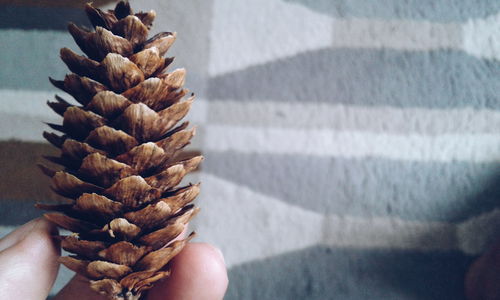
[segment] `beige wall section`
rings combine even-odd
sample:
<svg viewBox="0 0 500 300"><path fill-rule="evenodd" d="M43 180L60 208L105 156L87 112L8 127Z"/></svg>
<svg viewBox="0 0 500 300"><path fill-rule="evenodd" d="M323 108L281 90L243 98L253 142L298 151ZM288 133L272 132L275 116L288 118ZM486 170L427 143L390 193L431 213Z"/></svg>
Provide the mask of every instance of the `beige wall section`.
<svg viewBox="0 0 500 300"><path fill-rule="evenodd" d="M41 156L43 155L57 155L57 149L49 144L45 143L23 142L10 140L0 142L0 199L4 199L24 201L59 201L64 198L55 195L50 189L50 180L41 172L37 166L38 162L48 165Z"/></svg>
<svg viewBox="0 0 500 300"><path fill-rule="evenodd" d="M50 179L41 173L36 164L42 163L46 165L55 166L43 159L42 155L54 156L58 156L58 149L47 143L25 142L10 140L10 141L0 141L0 199L6 199L10 200L51 202L64 201L64 198L58 196L50 190ZM179 159L200 155L200 151L194 150L187 151L179 155Z"/></svg>

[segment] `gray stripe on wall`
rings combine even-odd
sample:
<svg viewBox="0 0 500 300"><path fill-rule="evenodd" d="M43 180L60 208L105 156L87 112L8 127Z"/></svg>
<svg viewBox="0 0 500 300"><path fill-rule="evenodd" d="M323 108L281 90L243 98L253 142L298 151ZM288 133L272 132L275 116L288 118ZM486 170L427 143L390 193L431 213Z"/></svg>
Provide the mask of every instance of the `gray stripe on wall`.
<svg viewBox="0 0 500 300"><path fill-rule="evenodd" d="M337 17L369 17L387 19L406 19L427 20L441 22L462 22L472 18L483 18L500 10L500 2L496 0L480 0L474 1L452 0L442 0L438 1L432 0L381 0L377 1L363 0L284 0L284 1L301 4L321 13Z"/></svg>
<svg viewBox="0 0 500 300"><path fill-rule="evenodd" d="M89 28L91 27L83 10L84 9L57 7L23 6L6 5L0 5L0 29L19 29L60 30L66 31L68 22L72 22L79 25L83 25Z"/></svg>
<svg viewBox="0 0 500 300"><path fill-rule="evenodd" d="M62 123L62 118L56 116L49 118L43 118L31 116L15 114L11 114L0 112L0 128L12 128L12 130L0 130L0 141L11 140L34 141L46 141L43 137L43 131L53 131L50 127L43 123L46 122L51 122L55 124ZM33 101L42 101L45 99L33 99Z"/></svg>
<svg viewBox="0 0 500 300"><path fill-rule="evenodd" d="M211 99L225 99L245 101L271 100L285 102L325 102L333 104L337 103L355 105L389 105L397 107L421 107L440 108L467 107L500 109L500 61L490 61L478 59L459 51L447 51L413 52L389 50L357 49L325 49L303 53L289 58L215 77L210 80L208 94Z"/></svg>
<svg viewBox="0 0 500 300"><path fill-rule="evenodd" d="M294 299L322 300L327 299L358 300L372 299L377 300L415 300L419 299L434 300L450 299L459 300L463 299L463 280L465 272L472 259L457 252L445 252L423 253L407 251L339 249L318 246L301 251L294 252L263 260L256 261L232 268L229 272L230 285L225 300L244 300L259 299L263 300Z"/></svg>
<svg viewBox="0 0 500 300"><path fill-rule="evenodd" d="M320 213L366 217L381 216L396 217L408 220L454 222L463 220L497 207L500 196L500 164L456 162L452 163L397 161L377 158L351 159L297 155L254 154L245 154L229 151L227 152L205 152L204 172L244 185L260 193L266 194L294 205Z"/></svg>

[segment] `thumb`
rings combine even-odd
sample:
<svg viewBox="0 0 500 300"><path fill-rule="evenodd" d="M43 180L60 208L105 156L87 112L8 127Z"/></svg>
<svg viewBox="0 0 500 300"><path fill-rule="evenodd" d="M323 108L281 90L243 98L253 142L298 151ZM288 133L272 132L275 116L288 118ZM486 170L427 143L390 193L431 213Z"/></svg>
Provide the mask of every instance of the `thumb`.
<svg viewBox="0 0 500 300"><path fill-rule="evenodd" d="M46 298L55 280L59 266L57 259L59 255L59 249L52 240L51 235L57 234L57 229L45 219L36 219L22 226L10 234L0 241L0 291L2 291L2 299L13 299L40 300Z"/></svg>

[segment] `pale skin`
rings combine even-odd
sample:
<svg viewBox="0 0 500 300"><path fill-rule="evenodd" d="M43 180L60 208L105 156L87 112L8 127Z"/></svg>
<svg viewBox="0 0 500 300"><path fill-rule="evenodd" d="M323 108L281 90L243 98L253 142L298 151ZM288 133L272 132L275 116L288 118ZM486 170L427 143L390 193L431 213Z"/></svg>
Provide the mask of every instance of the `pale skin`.
<svg viewBox="0 0 500 300"><path fill-rule="evenodd" d="M52 239L52 235L57 234L57 230L54 225L43 219L36 219L22 226L0 240L0 289L3 299L16 299L37 300L46 299L55 280L59 267L57 260L59 256L59 249ZM226 291L228 283L227 273L222 253L213 246L203 243L190 243L183 250L171 263L172 276L162 281L158 282L148 295L148 300L222 300ZM67 300L71 299L86 300L106 300L88 288L88 282L83 278L76 275L59 293L54 299L59 300Z"/></svg>

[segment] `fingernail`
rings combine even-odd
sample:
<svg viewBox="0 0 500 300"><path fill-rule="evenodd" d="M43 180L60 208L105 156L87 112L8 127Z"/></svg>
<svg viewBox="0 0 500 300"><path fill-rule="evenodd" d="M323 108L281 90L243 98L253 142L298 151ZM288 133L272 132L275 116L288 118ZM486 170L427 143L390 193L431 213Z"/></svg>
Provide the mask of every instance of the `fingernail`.
<svg viewBox="0 0 500 300"><path fill-rule="evenodd" d="M24 233L20 238L19 241L23 240L24 239L36 229L40 222L40 218L39 218L31 220L27 223L26 223L19 228L20 230L20 228L25 226L26 229Z"/></svg>
<svg viewBox="0 0 500 300"><path fill-rule="evenodd" d="M222 262L223 262L224 266L226 265L224 256L222 252L219 248L215 247L214 248L219 255Z"/></svg>

